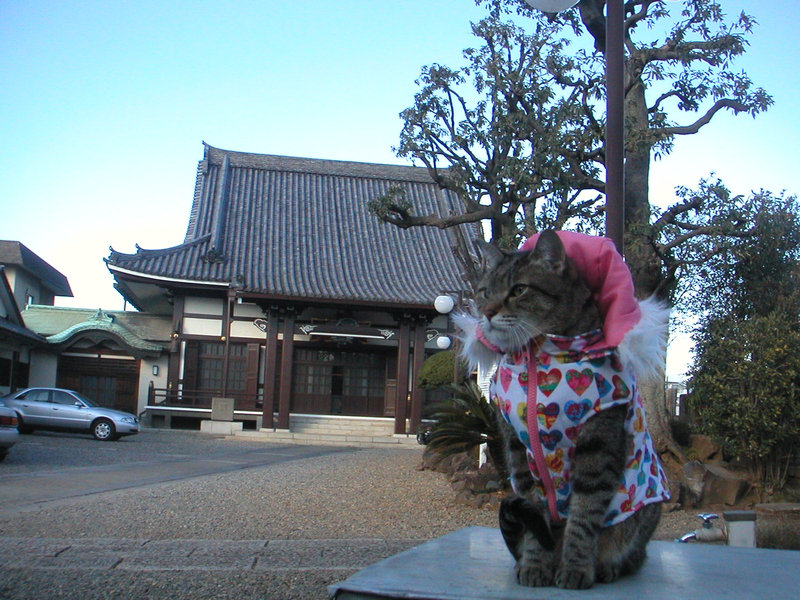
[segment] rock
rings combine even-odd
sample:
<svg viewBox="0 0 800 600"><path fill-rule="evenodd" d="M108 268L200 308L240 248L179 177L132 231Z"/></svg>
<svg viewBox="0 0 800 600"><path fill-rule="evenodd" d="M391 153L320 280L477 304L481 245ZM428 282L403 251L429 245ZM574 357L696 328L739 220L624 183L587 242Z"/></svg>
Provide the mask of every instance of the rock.
<svg viewBox="0 0 800 600"><path fill-rule="evenodd" d="M704 505L724 504L729 505L736 504L749 487L748 481L725 468L716 465L704 464L699 461L692 461L683 466L685 483L681 491L681 503L696 507Z"/></svg>
<svg viewBox="0 0 800 600"><path fill-rule="evenodd" d="M451 487L454 491L459 492L467 489L467 482L464 478L459 480L451 482Z"/></svg>
<svg viewBox="0 0 800 600"><path fill-rule="evenodd" d="M683 466L683 473L684 481L680 491L680 503L686 505L695 506L699 506L702 499L706 470L704 465L699 461L690 461Z"/></svg>
<svg viewBox="0 0 800 600"><path fill-rule="evenodd" d="M479 508L483 507L486 502L488 501L489 497L487 494L474 494L469 500L467 504L474 508Z"/></svg>
<svg viewBox="0 0 800 600"><path fill-rule="evenodd" d="M483 508L497 512L499 509L501 502L501 497L497 495L490 495L488 501L484 504Z"/></svg>
<svg viewBox="0 0 800 600"><path fill-rule="evenodd" d="M472 493L466 490L463 490L457 494L455 498L455 502L459 504L467 505L471 502L473 495Z"/></svg>
<svg viewBox="0 0 800 600"><path fill-rule="evenodd" d="M696 453L696 458L703 462L717 460L721 459L721 454L719 446L708 436L699 434L694 434L690 436L691 443L691 447Z"/></svg>
<svg viewBox="0 0 800 600"><path fill-rule="evenodd" d="M486 484L485 488L488 493L492 493L497 492L501 489L501 486L499 482L495 480L491 480L486 483Z"/></svg>

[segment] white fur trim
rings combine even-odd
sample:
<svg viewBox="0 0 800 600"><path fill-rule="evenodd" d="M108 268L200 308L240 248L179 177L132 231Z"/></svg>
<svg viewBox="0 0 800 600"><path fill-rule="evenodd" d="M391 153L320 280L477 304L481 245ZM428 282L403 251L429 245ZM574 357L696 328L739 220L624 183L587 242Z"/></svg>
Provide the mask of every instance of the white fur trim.
<svg viewBox="0 0 800 600"><path fill-rule="evenodd" d="M668 306L651 297L640 302L641 319L624 337L618 348L623 365L633 370L637 378L644 379L660 375L665 367L666 347L670 310ZM481 319L475 313L466 311L453 314L453 321L460 333L458 337L461 343L460 356L468 362L471 371L479 367L485 372L491 372L501 355L490 349L478 339L477 331Z"/></svg>
<svg viewBox="0 0 800 600"><path fill-rule="evenodd" d="M623 364L631 368L639 379L645 379L656 376L663 372L665 366L666 348L670 310L668 306L651 297L640 302L641 319L624 337L619 346L619 352Z"/></svg>
<svg viewBox="0 0 800 600"><path fill-rule="evenodd" d="M461 348L459 354L462 358L468 362L470 371L472 371L479 367L484 371L490 371L497 361L500 355L496 353L483 344L478 338L477 332L480 319L474 313L468 312L458 312L453 315L453 321L459 332L458 338L461 343Z"/></svg>

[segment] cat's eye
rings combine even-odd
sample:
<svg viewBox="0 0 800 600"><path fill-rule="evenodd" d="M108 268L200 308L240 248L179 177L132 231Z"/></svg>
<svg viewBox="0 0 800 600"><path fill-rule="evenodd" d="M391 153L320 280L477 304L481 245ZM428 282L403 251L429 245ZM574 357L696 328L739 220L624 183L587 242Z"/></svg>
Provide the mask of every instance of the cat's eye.
<svg viewBox="0 0 800 600"><path fill-rule="evenodd" d="M522 295L527 291L530 286L523 284L517 284L512 287L509 295L512 297L516 297Z"/></svg>
<svg viewBox="0 0 800 600"><path fill-rule="evenodd" d="M488 292L486 287L482 287L477 290L477 295L483 299L487 299L488 297Z"/></svg>

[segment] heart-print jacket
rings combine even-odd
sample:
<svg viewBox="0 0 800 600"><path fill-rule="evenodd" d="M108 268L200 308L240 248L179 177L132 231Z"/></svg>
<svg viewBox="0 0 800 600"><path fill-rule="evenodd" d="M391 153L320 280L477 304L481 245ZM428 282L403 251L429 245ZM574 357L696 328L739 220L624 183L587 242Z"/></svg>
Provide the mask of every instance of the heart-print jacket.
<svg viewBox="0 0 800 600"><path fill-rule="evenodd" d="M629 269L611 241L606 238L568 232L557 232L569 256L586 282L603 316L603 329L573 338L542 336L531 340L525 348L508 351L494 346L481 332L481 316L474 312L457 314L454 320L461 331L462 356L474 366L485 370L496 367L490 389L490 396L527 448L529 465L553 520L557 522L567 517L570 491L570 466L576 438L582 424L598 411L622 404L629 406L625 427L631 438L624 476L606 515L605 525L619 523L644 505L669 499L666 478L647 429L643 404L637 388L636 378L658 374L663 367L669 310L654 300L637 301ZM537 236L533 236L520 248L524 251L535 247Z"/></svg>
<svg viewBox="0 0 800 600"><path fill-rule="evenodd" d="M635 377L624 369L617 352L607 349L586 351L603 333L599 331L572 339L545 335L533 341L525 351L505 354L498 365L490 387L490 397L526 447L529 466L541 498L546 502L553 520L557 522L567 517L571 489L570 474L576 439L582 425L599 411L623 404L628 406L625 428L630 440L624 476L606 514L605 526L619 523L644 505L668 499L666 478L646 427L644 408L636 387Z"/></svg>

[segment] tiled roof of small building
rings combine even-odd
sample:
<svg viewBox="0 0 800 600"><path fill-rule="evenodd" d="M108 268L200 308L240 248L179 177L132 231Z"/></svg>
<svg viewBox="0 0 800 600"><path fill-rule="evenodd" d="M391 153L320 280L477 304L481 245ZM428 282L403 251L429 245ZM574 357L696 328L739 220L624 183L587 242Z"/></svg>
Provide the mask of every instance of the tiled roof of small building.
<svg viewBox="0 0 800 600"><path fill-rule="evenodd" d="M463 288L462 269L451 249L477 234L476 227L445 230L427 227L404 230L381 222L367 210L367 202L385 193L392 186L402 186L419 211L444 213L461 209L457 197L437 187L424 168L262 155L220 150L206 145L204 158L199 164L195 193L184 244L156 251L137 248L135 255L112 251L107 261L112 271L116 268L147 276L199 282L231 283L240 290L276 297L343 300L396 304L429 305L440 291Z"/></svg>

